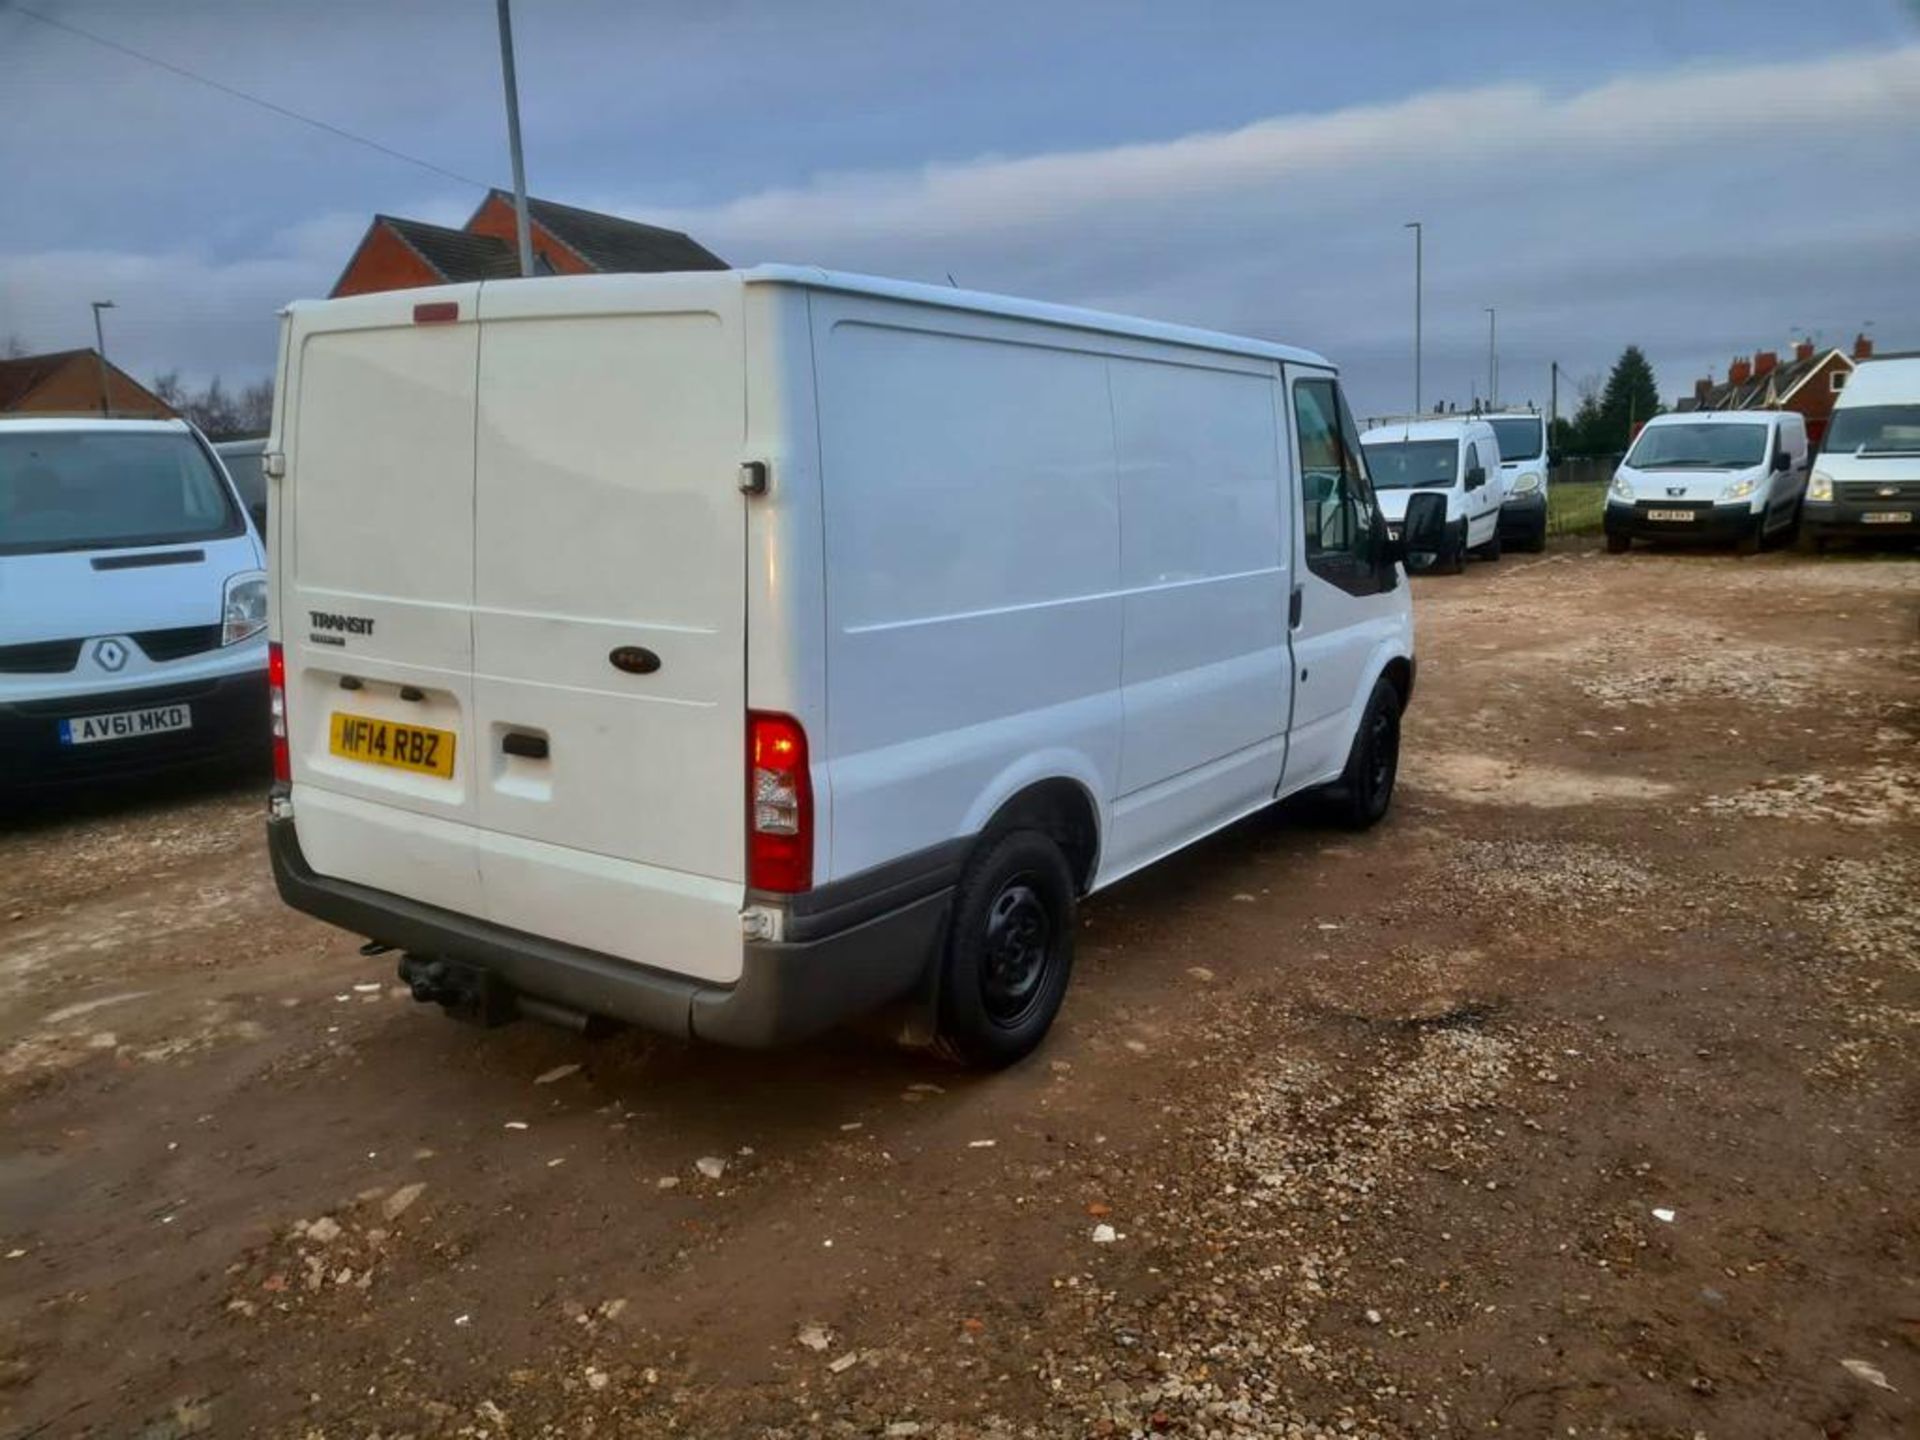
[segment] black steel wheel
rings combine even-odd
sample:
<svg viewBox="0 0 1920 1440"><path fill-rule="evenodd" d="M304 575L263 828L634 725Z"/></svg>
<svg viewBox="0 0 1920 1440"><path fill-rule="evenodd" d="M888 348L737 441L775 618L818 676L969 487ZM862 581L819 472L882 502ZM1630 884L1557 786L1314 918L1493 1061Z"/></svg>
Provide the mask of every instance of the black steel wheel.
<svg viewBox="0 0 1920 1440"><path fill-rule="evenodd" d="M1403 702L1396 687L1384 676L1377 681L1357 730L1342 777L1323 793L1334 821L1349 829L1363 830L1381 821L1390 807L1397 778L1400 743L1400 725Z"/></svg>
<svg viewBox="0 0 1920 1440"><path fill-rule="evenodd" d="M980 1068L1000 1068L1025 1056L1039 1044L1056 1017L1070 979L1077 909L1074 879L1063 853L1051 837L1038 831L1022 830L984 839L956 889L945 948L938 1026L938 1047L958 1062Z"/></svg>

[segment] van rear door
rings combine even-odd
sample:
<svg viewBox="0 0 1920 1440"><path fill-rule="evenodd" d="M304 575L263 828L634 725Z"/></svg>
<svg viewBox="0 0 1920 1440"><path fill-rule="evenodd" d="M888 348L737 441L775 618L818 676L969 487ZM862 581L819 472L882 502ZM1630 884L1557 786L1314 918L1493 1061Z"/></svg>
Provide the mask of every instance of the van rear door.
<svg viewBox="0 0 1920 1440"><path fill-rule="evenodd" d="M471 719L474 396L478 348L477 285L431 291L430 324L415 319L424 292L393 292L293 309L286 361L285 479L276 502L275 604L286 666L290 754L301 845L315 871L473 914L482 903L469 833L477 807ZM437 734L453 762L446 776L335 753L342 726L373 734L366 721Z"/></svg>
<svg viewBox="0 0 1920 1440"><path fill-rule="evenodd" d="M738 977L745 862L745 502L737 483L746 425L741 283L733 274L705 274L494 284L482 291L474 485L472 747L476 842L488 917L506 926L724 983Z"/></svg>

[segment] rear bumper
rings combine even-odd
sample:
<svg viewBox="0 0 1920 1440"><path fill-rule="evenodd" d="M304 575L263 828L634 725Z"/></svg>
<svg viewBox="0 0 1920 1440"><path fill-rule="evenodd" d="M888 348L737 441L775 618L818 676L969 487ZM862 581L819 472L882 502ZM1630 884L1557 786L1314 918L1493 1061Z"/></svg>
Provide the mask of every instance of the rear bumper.
<svg viewBox="0 0 1920 1440"><path fill-rule="evenodd" d="M270 751L266 672L262 668L220 677L137 689L0 703L0 787L21 788L68 783L167 769L237 756L264 768ZM80 745L62 744L60 722L84 716L138 710L183 703L191 710L191 728Z"/></svg>
<svg viewBox="0 0 1920 1440"><path fill-rule="evenodd" d="M908 995L920 986L938 949L952 895L952 877L930 872L918 883L888 888L863 884L852 899L836 898L836 887L821 887L787 916L789 941L743 943L742 977L731 986L715 985L515 930L376 889L315 874L300 851L295 818L268 821L269 854L276 885L285 903L322 920L413 955L441 958L480 970L507 992L589 1016L602 1016L662 1033L751 1048L802 1040Z"/></svg>
<svg viewBox="0 0 1920 1440"><path fill-rule="evenodd" d="M1676 501L1670 505L1623 504L1610 501L1605 508L1603 526L1606 534L1639 539L1714 544L1733 543L1752 533L1759 520L1747 501L1726 505ZM1649 519L1649 510L1686 511L1694 517L1686 522Z"/></svg>
<svg viewBox="0 0 1920 1440"><path fill-rule="evenodd" d="M1872 502L1841 500L1804 502L1802 513L1802 528L1815 535L1889 539L1910 539L1920 534L1920 502L1905 499ZM1866 522L1866 514L1908 513L1914 518L1904 523Z"/></svg>

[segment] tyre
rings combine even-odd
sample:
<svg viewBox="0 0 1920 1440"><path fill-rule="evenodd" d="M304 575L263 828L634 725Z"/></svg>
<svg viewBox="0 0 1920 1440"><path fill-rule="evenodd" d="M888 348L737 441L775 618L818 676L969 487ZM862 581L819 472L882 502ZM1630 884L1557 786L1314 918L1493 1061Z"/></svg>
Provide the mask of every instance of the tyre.
<svg viewBox="0 0 1920 1440"><path fill-rule="evenodd" d="M1743 556L1753 556L1759 554L1764 545L1765 535L1765 516L1764 511L1749 529L1738 538L1735 548L1737 554Z"/></svg>
<svg viewBox="0 0 1920 1440"><path fill-rule="evenodd" d="M1824 554L1827 548L1827 538L1802 522L1795 540L1797 547L1802 553Z"/></svg>
<svg viewBox="0 0 1920 1440"><path fill-rule="evenodd" d="M974 1068L1000 1068L1018 1061L1037 1047L1058 1014L1071 974L1077 917L1076 886L1060 846L1039 831L1019 830L986 839L961 876L949 922L941 979L937 1048L955 1061Z"/></svg>
<svg viewBox="0 0 1920 1440"><path fill-rule="evenodd" d="M1428 568L1428 573L1458 575L1464 570L1466 547L1466 526L1462 521L1458 527L1449 527L1444 547Z"/></svg>
<svg viewBox="0 0 1920 1440"><path fill-rule="evenodd" d="M1606 534L1606 550L1608 554L1618 555L1626 553L1630 548L1631 542L1628 536L1621 534L1611 534Z"/></svg>
<svg viewBox="0 0 1920 1440"><path fill-rule="evenodd" d="M1370 696L1341 777L1321 793L1330 819L1344 828L1366 830L1384 818L1390 806L1397 774L1403 701L1396 687L1384 676L1378 680Z"/></svg>
<svg viewBox="0 0 1920 1440"><path fill-rule="evenodd" d="M1496 527L1495 532L1489 540L1472 552L1480 559L1488 561L1497 561L1503 553L1503 543Z"/></svg>
<svg viewBox="0 0 1920 1440"><path fill-rule="evenodd" d="M1528 539L1524 549L1531 553L1544 553L1547 548L1548 531L1545 516Z"/></svg>

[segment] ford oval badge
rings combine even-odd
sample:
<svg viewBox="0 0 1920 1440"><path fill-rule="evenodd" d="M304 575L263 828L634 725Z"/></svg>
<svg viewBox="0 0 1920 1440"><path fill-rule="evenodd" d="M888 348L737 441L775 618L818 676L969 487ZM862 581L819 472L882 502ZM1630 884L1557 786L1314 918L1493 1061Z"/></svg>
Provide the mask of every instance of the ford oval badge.
<svg viewBox="0 0 1920 1440"><path fill-rule="evenodd" d="M609 655L610 664L624 672L638 675L647 674L657 671L661 665L660 657L652 650L639 646L628 645L614 648Z"/></svg>

